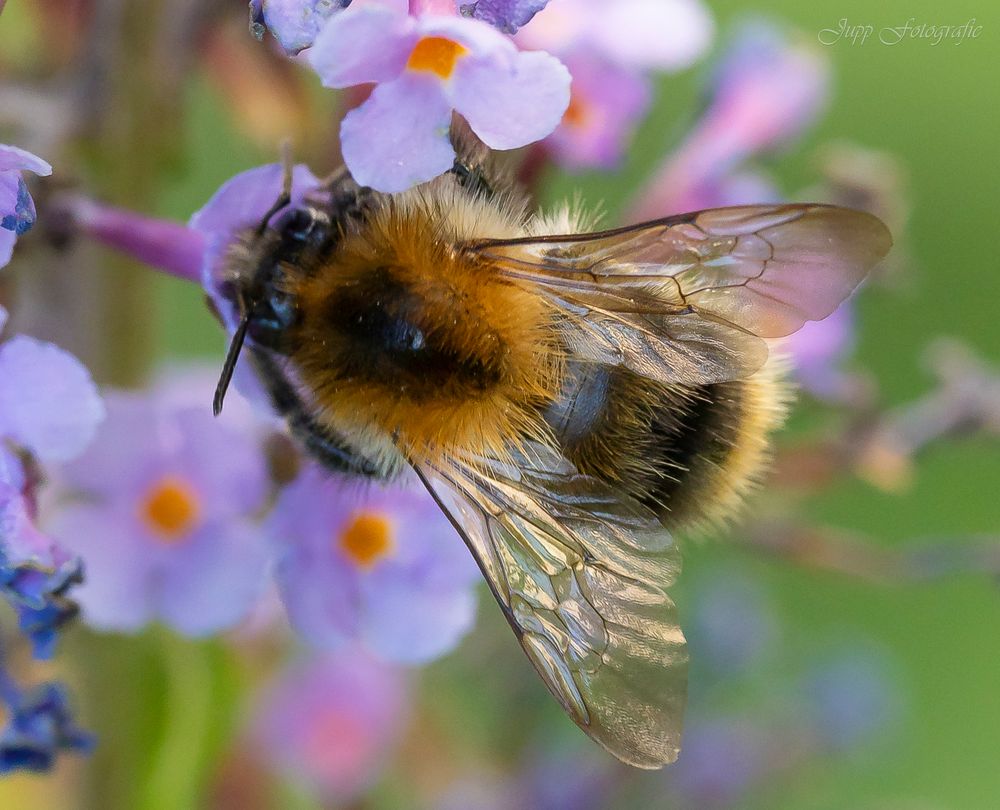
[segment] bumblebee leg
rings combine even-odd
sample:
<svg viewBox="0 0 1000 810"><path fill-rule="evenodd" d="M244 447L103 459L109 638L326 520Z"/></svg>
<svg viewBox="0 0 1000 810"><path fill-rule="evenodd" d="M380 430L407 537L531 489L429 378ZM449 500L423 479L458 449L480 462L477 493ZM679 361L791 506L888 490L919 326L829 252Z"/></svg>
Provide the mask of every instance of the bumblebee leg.
<svg viewBox="0 0 1000 810"><path fill-rule="evenodd" d="M367 477L380 477L379 470L371 461L355 452L330 431L320 426L313 418L292 385L283 374L278 363L265 351L255 348L252 355L260 379L265 382L273 408L285 418L291 432L309 454L330 471L361 475Z"/></svg>
<svg viewBox="0 0 1000 810"><path fill-rule="evenodd" d="M459 184L474 194L488 198L493 196L493 189L487 182L483 173L477 168L473 168L463 162L459 159L456 159L450 171L455 175Z"/></svg>

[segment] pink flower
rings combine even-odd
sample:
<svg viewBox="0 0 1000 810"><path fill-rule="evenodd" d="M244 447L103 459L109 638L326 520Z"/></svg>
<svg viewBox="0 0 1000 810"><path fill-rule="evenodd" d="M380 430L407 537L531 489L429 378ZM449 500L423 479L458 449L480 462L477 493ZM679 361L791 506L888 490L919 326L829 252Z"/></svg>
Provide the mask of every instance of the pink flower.
<svg viewBox="0 0 1000 810"><path fill-rule="evenodd" d="M651 96L650 72L674 72L688 67L701 57L712 40L713 28L711 17L698 0L617 0L613 4L602 0L552 0L516 38L523 47L544 49L564 59L572 74L571 101L559 127L545 142L553 157L565 168L612 168L621 160L637 125L647 111Z"/></svg>
<svg viewBox="0 0 1000 810"><path fill-rule="evenodd" d="M710 200L717 190L730 182L729 177L754 155L786 145L818 118L828 96L829 65L815 49L789 40L782 32L765 23L752 23L741 29L716 71L707 108L701 119L680 146L669 155L658 170L629 217L634 222L719 204Z"/></svg>
<svg viewBox="0 0 1000 810"><path fill-rule="evenodd" d="M268 523L268 534L281 547L275 574L292 625L310 644L331 650L356 641L384 660L408 664L425 663L451 650L473 625L476 607L475 588L479 575L473 560L445 516L425 491L417 487L365 485L332 476L312 465L281 494Z"/></svg>
<svg viewBox="0 0 1000 810"><path fill-rule="evenodd" d="M356 797L373 783L405 727L408 712L405 684L397 671L375 661L359 650L350 648L337 655L328 655L303 662L282 676L265 697L254 725L254 742L264 758L275 765L283 774L330 800L346 802Z"/></svg>
<svg viewBox="0 0 1000 810"><path fill-rule="evenodd" d="M227 412L227 420L214 420L208 407L214 378L178 376L148 392L108 394L108 418L89 450L63 470L64 493L83 496L66 504L49 522L53 536L85 560L86 581L77 592L86 620L96 628L131 632L159 619L185 635L199 636L230 629L247 616L264 588L268 550L255 520L270 493L267 465L251 423L233 419L239 411Z"/></svg>
<svg viewBox="0 0 1000 810"><path fill-rule="evenodd" d="M460 17L423 14L411 17L406 3L357 3L330 18L306 56L327 87L342 88L368 83L377 84L368 100L345 117L340 131L345 162L357 182L385 192L398 192L450 170L456 155L448 137L453 110L461 114L479 138L492 149L513 149L544 138L556 127L568 106L570 77L565 67L552 56L539 52L522 52L506 37L485 23Z"/></svg>

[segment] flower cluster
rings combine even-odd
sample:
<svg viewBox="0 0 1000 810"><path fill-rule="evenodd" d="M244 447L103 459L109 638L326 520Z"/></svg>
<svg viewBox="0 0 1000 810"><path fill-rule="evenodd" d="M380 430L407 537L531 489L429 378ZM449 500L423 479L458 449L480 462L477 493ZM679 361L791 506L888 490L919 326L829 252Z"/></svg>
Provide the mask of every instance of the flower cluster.
<svg viewBox="0 0 1000 810"><path fill-rule="evenodd" d="M459 15L456 4L434 2L410 3L405 0L356 0L352 2L264 2L260 7L259 19L289 52L301 52L326 86L339 89L374 83L370 96L344 118L341 127L341 146L345 161L358 183L386 192L398 192L438 176L452 167L456 153L449 137L453 111L461 115L484 144L499 150L514 149L544 138L557 126L569 103L570 74L558 60L543 51L521 51L499 28L511 31L535 13L524 4L466 4ZM534 11L545 3L533 3Z"/></svg>
<svg viewBox="0 0 1000 810"><path fill-rule="evenodd" d="M21 334L0 343L0 593L15 611L22 636L30 642L33 657L46 660L54 654L58 630L78 612L69 592L83 580L81 562L36 525L41 465L63 462L82 452L104 416L103 404L87 371L76 358L54 345ZM63 688L54 682L23 690L6 670L6 637L0 644L0 701L6 709L4 726L0 731L0 775L17 769L47 770L60 751L87 750L91 738L75 727ZM9 261L16 238L34 225L35 210L21 171L49 174L52 168L42 159L16 147L0 145L0 268ZM9 314L0 306L0 336L4 332Z"/></svg>

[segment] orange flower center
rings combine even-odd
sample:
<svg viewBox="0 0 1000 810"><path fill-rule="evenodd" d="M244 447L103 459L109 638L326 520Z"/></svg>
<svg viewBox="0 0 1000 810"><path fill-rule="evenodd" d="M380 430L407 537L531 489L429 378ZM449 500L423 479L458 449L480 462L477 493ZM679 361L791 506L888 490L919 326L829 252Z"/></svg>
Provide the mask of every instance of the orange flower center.
<svg viewBox="0 0 1000 810"><path fill-rule="evenodd" d="M185 480L168 475L150 488L143 502L141 513L148 527L165 542L170 543L180 540L189 532L197 520L200 510L198 499L192 487Z"/></svg>
<svg viewBox="0 0 1000 810"><path fill-rule="evenodd" d="M341 534L339 540L340 546L359 567L369 569L379 560L391 552L393 545L392 526L389 520L381 514L366 512L359 512L354 515Z"/></svg>
<svg viewBox="0 0 1000 810"><path fill-rule="evenodd" d="M441 37L425 37L418 42L411 53L406 68L417 71L433 72L443 79L449 78L454 70L456 64L460 58L469 52L465 47L451 40Z"/></svg>
<svg viewBox="0 0 1000 810"><path fill-rule="evenodd" d="M571 93L569 104L563 118L563 122L570 127L579 128L585 125L591 114L590 107L588 103L580 98L579 94L575 93Z"/></svg>

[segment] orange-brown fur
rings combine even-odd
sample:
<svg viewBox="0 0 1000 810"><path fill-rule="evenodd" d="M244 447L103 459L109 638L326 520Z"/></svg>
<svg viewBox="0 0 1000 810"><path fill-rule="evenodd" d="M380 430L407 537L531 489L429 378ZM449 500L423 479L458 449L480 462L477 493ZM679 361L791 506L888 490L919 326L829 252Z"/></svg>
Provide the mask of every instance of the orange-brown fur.
<svg viewBox="0 0 1000 810"><path fill-rule="evenodd" d="M553 313L542 298L501 278L491 267L472 261L453 247L461 231L483 233L476 216L488 216L468 205L460 209L413 195L384 208L363 231L346 235L327 267L294 285L304 321L292 358L323 419L362 446L371 446L372 440L391 435L394 445L412 460L431 460L458 449L478 454L502 453L507 441L520 436L543 437L545 429L537 408L556 395L563 355L552 322ZM347 351L324 308L342 291L362 283L377 268L383 268L422 303L414 317L427 339L468 363L476 362L488 372L489 385L478 385L455 377L432 392L346 372ZM494 231L517 231L513 217L492 222Z"/></svg>

